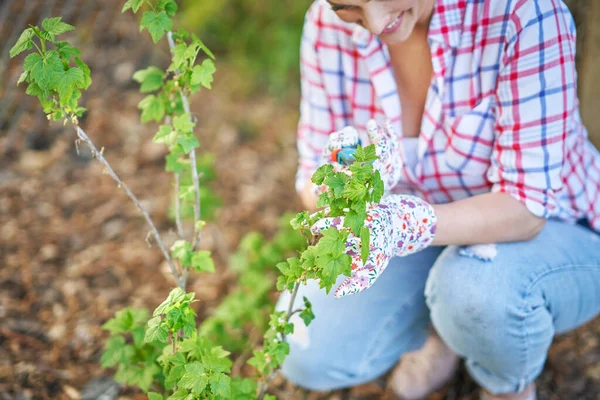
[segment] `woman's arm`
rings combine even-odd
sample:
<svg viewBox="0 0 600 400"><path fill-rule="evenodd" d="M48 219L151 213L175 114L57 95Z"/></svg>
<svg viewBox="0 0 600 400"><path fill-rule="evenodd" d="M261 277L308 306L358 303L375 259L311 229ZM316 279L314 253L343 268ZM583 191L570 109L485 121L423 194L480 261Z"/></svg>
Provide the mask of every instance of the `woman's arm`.
<svg viewBox="0 0 600 400"><path fill-rule="evenodd" d="M531 213L524 204L505 192L487 193L446 204L433 205L437 218L436 234L432 245L466 245L531 240L539 233L544 226L546 220Z"/></svg>

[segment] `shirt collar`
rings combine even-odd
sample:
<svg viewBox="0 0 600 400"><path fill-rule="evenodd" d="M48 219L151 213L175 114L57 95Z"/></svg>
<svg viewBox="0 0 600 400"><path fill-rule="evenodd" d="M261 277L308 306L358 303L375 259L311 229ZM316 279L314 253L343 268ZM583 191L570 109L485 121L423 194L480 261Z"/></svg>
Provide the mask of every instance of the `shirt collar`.
<svg viewBox="0 0 600 400"><path fill-rule="evenodd" d="M435 0L434 10L431 19L428 34L429 39L440 43L452 48L458 48L460 41L460 37L462 32L464 15L466 4L466 0ZM356 46L366 48L377 37L361 26L357 25L353 29L352 39Z"/></svg>

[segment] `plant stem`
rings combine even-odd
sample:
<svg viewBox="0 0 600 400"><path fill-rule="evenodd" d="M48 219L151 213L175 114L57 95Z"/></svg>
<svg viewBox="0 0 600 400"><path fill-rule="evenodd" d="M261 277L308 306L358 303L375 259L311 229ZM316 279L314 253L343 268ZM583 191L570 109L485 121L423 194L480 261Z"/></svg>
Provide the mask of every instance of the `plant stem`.
<svg viewBox="0 0 600 400"><path fill-rule="evenodd" d="M270 382L277 374L281 368L281 365L272 371L269 375L261 384L259 395L257 400L262 400L266 394ZM293 305L295 301L300 284L300 283L296 282L292 291L287 311L286 318L286 323L288 323L290 319L293 314L292 311ZM286 339L284 335L282 335L282 342L286 342ZM294 313L297 311L299 310L295 310Z"/></svg>
<svg viewBox="0 0 600 400"><path fill-rule="evenodd" d="M176 189L175 197L176 219L176 223L178 235L180 239L183 239L184 234L183 231L181 217L181 201L179 196L180 186L180 173L175 173Z"/></svg>
<svg viewBox="0 0 600 400"><path fill-rule="evenodd" d="M34 40L32 39L31 41L36 48L40 54L40 55L44 56L44 54L37 44L36 44Z"/></svg>
<svg viewBox="0 0 600 400"><path fill-rule="evenodd" d="M200 221L200 191L195 149L192 149L190 153L191 169L193 179L195 196L194 213L195 222L194 220L193 246L192 251L195 251L198 247L200 243L200 237L196 222ZM191 121L191 113L188 99L181 88L179 90L182 100L185 112L189 115ZM171 31L169 31L167 35L170 49L172 53L175 46ZM179 70L175 71L178 75Z"/></svg>
<svg viewBox="0 0 600 400"><path fill-rule="evenodd" d="M98 151L95 146L87 135L78 125L74 125L78 136L78 140L83 140L88 146L97 160L104 165L110 176L118 183L118 187L122 188L128 196L136 205L142 213L146 221L150 227L154 237L164 257L168 263L172 273L178 286L184 290L185 290L180 276L162 240L160 235L147 211L131 191L126 184L122 182L120 178L116 174L103 156L102 152Z"/></svg>

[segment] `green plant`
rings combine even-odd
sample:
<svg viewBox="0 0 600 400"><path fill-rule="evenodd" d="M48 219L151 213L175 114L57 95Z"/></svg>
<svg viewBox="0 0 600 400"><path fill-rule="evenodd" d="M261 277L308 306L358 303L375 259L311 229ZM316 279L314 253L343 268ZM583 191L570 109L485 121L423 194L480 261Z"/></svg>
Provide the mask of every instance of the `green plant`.
<svg viewBox="0 0 600 400"><path fill-rule="evenodd" d="M368 203L378 203L383 193L383 182L371 163L376 159L375 146L359 147L349 175L334 171L332 165L324 165L315 172L312 181L329 189L319 197L318 205L328 209L311 215L307 212L298 213L271 243L264 243L257 234L246 236L234 258L234 267L240 274L240 292L234 292L229 298L234 305L247 305L233 313L233 307L224 302L221 310L198 327L194 308L195 294L185 292L189 271L214 272L215 268L210 252L199 249L201 231L205 223L201 220L199 167L195 152L199 144L193 133L195 122L191 117L188 97L203 87L209 89L215 69L212 54L199 38L183 30L173 33L171 19L178 9L174 0L128 0L122 10L137 13L143 6L147 9L141 17L141 29L147 29L155 43L167 35L173 59L166 70L153 66L136 72L134 77L143 93L150 93L139 104L142 122L162 122L153 141L167 145L166 170L174 173L176 186L175 219L179 236L168 251L147 212L130 190L119 178L79 125L77 118L84 111L77 103L79 90L87 87L91 81L89 68L78 58L81 52L65 42L55 42L55 36L73 29L56 18L43 21L43 29L32 27L23 33L11 51L11 57L35 47L37 51L25 58L24 73L18 81L28 83L28 93L38 96L50 118L72 123L77 133L77 142L84 141L111 176L141 210L170 268L177 285L149 317L146 310L125 308L102 326L111 333L101 360L102 367L118 367L114 379L147 391L149 399L254 399L275 398L267 393L268 385L290 351L285 337L295 329L289 318L298 313L307 326L314 318L310 299L304 298L302 308L292 309L300 285L315 278L328 293L339 275L349 276L351 272L350 257L343 251L350 230L361 238L363 260L368 256L369 231L363 227ZM262 348L255 350L247 363L256 369L255 380L233 375L230 353L215 342L227 342L239 351L251 344L233 337L235 329L243 329L246 324L253 324L265 330ZM277 290L290 290L292 294L286 311L272 312L268 317L261 312L252 313L249 307L271 306L266 296L273 282L264 277L264 271L291 252L301 250L300 254L276 265L281 275L277 280ZM346 232L331 228L316 237L309 227L326 216L345 216ZM183 237L181 200L187 201L193 209L194 235L187 240ZM200 64L195 63L201 51L206 57ZM47 43L55 44L56 50L46 50ZM69 64L74 55L77 68ZM291 237L290 226L298 234Z"/></svg>

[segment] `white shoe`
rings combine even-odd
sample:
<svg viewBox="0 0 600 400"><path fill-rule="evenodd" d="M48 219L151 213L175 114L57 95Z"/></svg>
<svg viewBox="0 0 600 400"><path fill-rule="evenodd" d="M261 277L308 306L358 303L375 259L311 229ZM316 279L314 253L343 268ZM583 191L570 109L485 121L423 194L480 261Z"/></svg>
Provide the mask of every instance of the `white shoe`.
<svg viewBox="0 0 600 400"><path fill-rule="evenodd" d="M392 373L388 385L394 395L403 400L415 400L424 399L426 396L439 389L452 378L458 367L459 357L450 349L446 345L436 334L432 334L428 338L424 345L421 349L403 355L399 363Z"/></svg>

